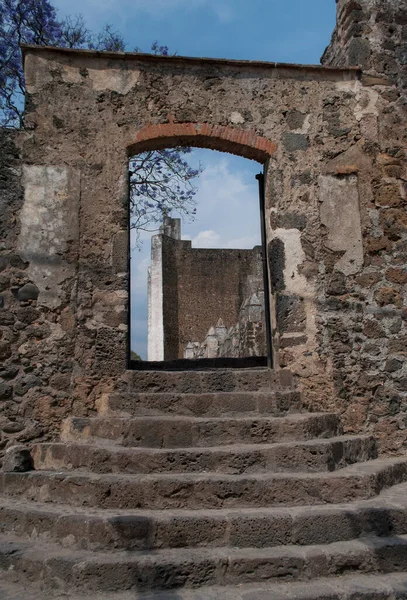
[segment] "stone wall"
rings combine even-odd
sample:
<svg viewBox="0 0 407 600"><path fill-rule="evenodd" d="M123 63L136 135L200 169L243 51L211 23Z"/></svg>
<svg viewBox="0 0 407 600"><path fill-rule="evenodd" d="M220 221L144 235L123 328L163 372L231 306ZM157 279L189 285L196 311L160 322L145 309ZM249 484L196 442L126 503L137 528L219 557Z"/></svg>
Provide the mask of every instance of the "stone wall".
<svg viewBox="0 0 407 600"><path fill-rule="evenodd" d="M69 270L73 268L69 260L64 261L62 256L71 254L73 263L77 211L70 215L61 209L60 200L65 193L75 195L75 179L67 180L62 170L52 167L37 167L21 163L21 148L28 138L26 133L2 129L0 133L0 237L1 241L0 278L0 451L11 444L53 437L58 433L60 420L72 409L73 401L70 391L73 363L75 327L70 303L73 291ZM24 188L30 192L30 202L24 202Z"/></svg>
<svg viewBox="0 0 407 600"><path fill-rule="evenodd" d="M160 335L157 330L161 330L161 345L163 350L157 356L149 346L149 360L159 360L158 356L162 355L161 360L172 360L184 358L187 346L204 342L210 329L221 319L225 328L229 330L239 322L243 304L256 292L263 291L261 264L261 251L258 246L252 250L236 249L215 249L193 248L190 241L181 240L180 220L166 218L160 235L152 236L152 258L150 270L149 299L149 314L159 313L154 319L149 317L149 341L156 351L157 341ZM230 356L254 356L254 348L244 347L243 340ZM264 344L259 350L261 356L266 355ZM212 351L206 358L214 358ZM161 306L156 309L157 302Z"/></svg>
<svg viewBox="0 0 407 600"><path fill-rule="evenodd" d="M267 234L271 291L275 368L290 368L296 376L306 404L312 409L340 409L349 431L369 430L379 436L383 452L402 451L407 439L406 302L407 221L406 216L406 0L339 0L337 28L321 67L32 48L24 49L27 83L26 132L2 135L2 196L6 226L1 275L2 380L2 444L57 434L59 421L75 407L75 414L90 412L100 391L119 384L126 369L128 280L127 265L128 156L144 150L184 144L221 150L254 159L265 165Z"/></svg>
<svg viewBox="0 0 407 600"><path fill-rule="evenodd" d="M346 214L354 195L358 191L362 236L357 249L348 242L343 249L356 254L352 265L359 265L353 271L338 269L338 263L332 268L332 252L342 249L328 236L323 259L327 278L321 314L321 351L330 358L337 402L349 431L373 430L380 438L382 451L397 451L405 447L407 436L407 229L406 110L407 62L407 2L398 0L368 0L352 1L338 0L337 5L338 23L331 42L322 59L325 64L360 65L364 70L362 78L365 87L360 93L362 111L356 113L360 128L353 146L327 163L320 181L322 190L336 180L336 186L347 184ZM324 208L324 202L321 206L322 225L333 216L331 207ZM339 207L345 198L338 189L335 202ZM340 221L348 220L345 213L337 216ZM370 106L369 114L362 114Z"/></svg>

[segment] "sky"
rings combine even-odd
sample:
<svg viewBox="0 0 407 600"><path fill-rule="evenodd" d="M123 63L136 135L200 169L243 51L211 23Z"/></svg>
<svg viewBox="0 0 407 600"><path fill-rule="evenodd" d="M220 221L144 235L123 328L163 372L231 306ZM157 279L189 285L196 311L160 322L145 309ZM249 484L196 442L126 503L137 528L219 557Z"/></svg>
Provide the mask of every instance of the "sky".
<svg viewBox="0 0 407 600"><path fill-rule="evenodd" d="M149 51L153 42L168 46L170 53L187 56L240 59L309 64L318 64L325 48L329 43L335 23L336 0L52 0L61 18L70 15L82 14L90 30L97 32L106 24L111 24L115 30L121 33L129 51L139 48L145 52ZM200 162L205 169L198 182L197 205L197 217L194 222L182 222L183 239L191 239L194 247L209 247L250 248L260 242L257 185L254 175L261 170L259 164L241 158L208 150L197 150L188 157L189 162ZM131 264L131 347L145 359L147 348L147 270L150 252L150 238L143 240L141 251L133 250Z"/></svg>
<svg viewBox="0 0 407 600"><path fill-rule="evenodd" d="M205 149L196 149L193 153L188 155L188 162L194 167L200 164L205 167L197 183L198 190L195 197L197 209L195 220L187 219L182 220L181 228L182 238L192 240L192 246L198 248L251 248L261 243L258 188L258 183L254 176L262 170L262 166L253 161ZM150 263L151 234L141 235L141 248L137 249L136 232L132 232L131 275L131 347L145 360L147 356L147 270ZM174 213L173 217L179 216Z"/></svg>
<svg viewBox="0 0 407 600"><path fill-rule="evenodd" d="M318 63L324 48L328 45L335 21L335 0L53 0L53 5L58 9L60 17L82 13L90 30L96 31L108 23L123 35L129 51L137 47L148 52L152 42L158 40L160 44L168 45L171 52L181 55L258 60L276 62Z"/></svg>

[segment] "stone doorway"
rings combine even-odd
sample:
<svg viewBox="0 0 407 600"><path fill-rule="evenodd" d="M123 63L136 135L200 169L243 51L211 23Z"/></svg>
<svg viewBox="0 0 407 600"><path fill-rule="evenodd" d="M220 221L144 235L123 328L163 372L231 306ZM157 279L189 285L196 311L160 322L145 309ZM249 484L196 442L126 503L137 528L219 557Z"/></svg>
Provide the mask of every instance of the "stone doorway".
<svg viewBox="0 0 407 600"><path fill-rule="evenodd" d="M129 365L131 369L188 369L271 366L271 322L268 279L264 190L264 174L259 172L259 162L246 160L234 153L212 151L210 140L206 149L190 148L187 156L194 168L203 164L209 168L207 175L203 169L202 184L198 183L197 196L187 205L178 202L176 193L163 199L161 186L164 176L157 166L162 156L177 149L156 151L150 148L130 159L130 203L129 224L130 272ZM149 164L148 178L141 175L140 165ZM155 173L151 173L151 165L155 165ZM162 210L162 202L170 203Z"/></svg>

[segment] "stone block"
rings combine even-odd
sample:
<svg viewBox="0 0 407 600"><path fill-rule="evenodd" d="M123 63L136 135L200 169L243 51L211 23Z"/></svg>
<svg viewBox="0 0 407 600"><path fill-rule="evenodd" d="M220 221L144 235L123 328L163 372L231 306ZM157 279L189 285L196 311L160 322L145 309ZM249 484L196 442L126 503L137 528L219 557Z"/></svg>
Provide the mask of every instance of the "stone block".
<svg viewBox="0 0 407 600"><path fill-rule="evenodd" d="M325 244L330 251L341 253L335 263L335 269L346 275L357 274L363 266L363 248L358 186L358 178L353 175L339 177L324 175L319 178L320 190L320 214L321 222L327 229L327 234Z"/></svg>
<svg viewBox="0 0 407 600"><path fill-rule="evenodd" d="M300 332L304 331L306 323L306 317L303 298L293 295L277 294L276 299L276 313L277 325L280 335L284 333Z"/></svg>
<svg viewBox="0 0 407 600"><path fill-rule="evenodd" d="M306 116L307 115L296 109L291 109L287 112L286 119L287 124L291 130L301 129L303 126Z"/></svg>
<svg viewBox="0 0 407 600"><path fill-rule="evenodd" d="M271 288L274 293L285 289L284 273L285 265L285 248L284 243L280 238L275 238L268 244L268 256L270 279Z"/></svg>
<svg viewBox="0 0 407 600"><path fill-rule="evenodd" d="M3 472L26 472L32 470L33 466L32 459L29 449L25 446L21 445L16 445L18 446L13 446L7 449L4 459L3 466Z"/></svg>
<svg viewBox="0 0 407 600"><path fill-rule="evenodd" d="M386 182L381 184L374 189L374 196L376 205L382 207L396 207L401 205L404 201L401 195L399 185L396 183L392 183Z"/></svg>
<svg viewBox="0 0 407 600"><path fill-rule="evenodd" d="M348 49L348 62L349 66L358 66L366 70L369 69L370 65L371 48L369 40L364 38L356 37L351 40Z"/></svg>
<svg viewBox="0 0 407 600"><path fill-rule="evenodd" d="M276 213L272 212L270 216L270 224L273 229L281 228L286 229L297 229L301 230L305 229L307 222L306 215L300 213L290 212L278 212Z"/></svg>
<svg viewBox="0 0 407 600"><path fill-rule="evenodd" d="M4 381L0 381L0 400L7 400L12 397L12 387Z"/></svg>
<svg viewBox="0 0 407 600"><path fill-rule="evenodd" d="M346 293L346 279L343 273L336 271L334 271L328 279L327 294L332 295L338 296L342 295Z"/></svg>
<svg viewBox="0 0 407 600"><path fill-rule="evenodd" d="M283 144L287 152L293 153L294 152L307 150L309 146L309 140L307 136L303 134L289 132L285 132L282 137Z"/></svg>
<svg viewBox="0 0 407 600"><path fill-rule="evenodd" d="M405 208L390 208L381 212L380 220L380 224L382 225L385 235L392 240L397 240L401 238L407 231L407 214Z"/></svg>
<svg viewBox="0 0 407 600"><path fill-rule="evenodd" d="M128 239L128 232L125 230L117 232L113 237L112 258L112 264L113 268L116 273L124 273L128 271L129 263L128 246L129 248Z"/></svg>
<svg viewBox="0 0 407 600"><path fill-rule="evenodd" d="M401 268L397 267L392 267L387 270L385 275L386 279L392 283L403 285L407 283L407 269L402 267Z"/></svg>
<svg viewBox="0 0 407 600"><path fill-rule="evenodd" d="M39 295L39 290L36 285L29 283L27 283L22 287L18 290L17 295L18 300L22 301L33 300L37 300L37 299Z"/></svg>
<svg viewBox="0 0 407 600"><path fill-rule="evenodd" d="M402 296L398 289L391 287L386 287L384 286L375 292L374 296L377 303L381 306L385 306L390 304L394 304L397 308L401 308L403 304Z"/></svg>

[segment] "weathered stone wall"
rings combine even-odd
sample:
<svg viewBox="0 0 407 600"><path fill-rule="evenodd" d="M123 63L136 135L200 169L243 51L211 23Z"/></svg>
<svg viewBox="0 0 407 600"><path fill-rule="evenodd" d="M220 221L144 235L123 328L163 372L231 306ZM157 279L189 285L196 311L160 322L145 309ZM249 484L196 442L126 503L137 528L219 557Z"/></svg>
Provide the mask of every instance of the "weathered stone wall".
<svg viewBox="0 0 407 600"><path fill-rule="evenodd" d="M65 194L75 195L75 178L69 179L62 169L51 167L39 167L21 163L21 149L30 137L24 132L8 131L3 129L0 133L0 237L1 241L0 278L0 451L11 444L55 436L58 432L60 420L72 408L73 400L70 390L73 365L74 338L75 330L72 309L72 277L67 276L70 270L75 270L73 258L77 211L67 214L61 206ZM24 198L24 189L30 196L28 203ZM72 255L72 261L61 257Z"/></svg>
<svg viewBox="0 0 407 600"><path fill-rule="evenodd" d="M406 0L339 0L338 26L323 62L336 68L114 54L26 48L25 57L28 93L26 131L14 140L3 134L4 172L7 234L1 283L4 308L0 309L3 360L2 445L12 438L28 439L58 431L58 421L75 407L75 413L90 411L100 388L115 384L126 369L127 287L127 168L129 155L148 149L184 144L223 150L258 160L266 166L267 237L272 298L273 337L276 368L289 367L296 375L306 403L314 410L332 408L342 411L348 430L369 430L379 435L384 451L400 451L407 440L406 299L407 222L406 217Z"/></svg>
<svg viewBox="0 0 407 600"><path fill-rule="evenodd" d="M193 248L191 242L180 239L181 232L179 227L177 237L160 234L160 256L155 255L153 260L162 264L162 288L163 334L164 360L184 359L186 347L191 343L199 343L204 341L210 329L221 319L227 330L239 323L242 304L255 292L250 289L252 280L256 279L256 288L258 287L259 271L261 281L261 253L258 247L251 250L240 249L215 249ZM252 348L236 348L237 353L229 356L250 356L255 355ZM266 356L266 350L263 345L259 356ZM155 246L156 241L154 236L152 241ZM153 288L149 295L154 295ZM155 270L154 263L150 269Z"/></svg>
<svg viewBox="0 0 407 600"><path fill-rule="evenodd" d="M128 156L137 151L180 144L194 145L229 151L267 164L267 212L268 237L277 249L277 254L270 253L270 268L278 312L274 338L276 365L285 364L301 376L301 386L308 401L316 405L333 397L332 377L326 375L326 359L318 354L317 310L318 270L311 256L320 242L319 201L317 183L328 153L334 154L348 148L351 142L347 137L324 135L324 104L327 98L345 98L342 120L356 131L358 124L352 109L358 105L359 70L279 66L273 64L112 54L107 56L95 53L30 48L25 51L25 64L30 101L27 122L31 134L30 141L23 149L27 160L32 160L31 147L36 147L36 162L42 164L63 164L80 175L79 238L75 304L70 303L77 317L73 390L92 390L92 382L102 373L115 382L126 368L125 313L127 294L127 265L123 263L123 238L127 224L127 178Z"/></svg>
<svg viewBox="0 0 407 600"><path fill-rule="evenodd" d="M380 438L383 452L403 449L407 438L407 329L406 325L407 315L407 228L406 197L407 181L406 158L407 132L406 127L407 45L407 2L399 0L339 0L337 4L338 22L332 41L323 58L324 64L359 65L365 70L362 79L364 86L359 93L362 111L356 113L360 129L352 147L326 164L321 180L322 188L333 178L342 183L347 179L359 196L363 255L358 269L353 272L338 271L337 267L329 268L329 253L324 258L327 275L324 304L321 316L324 336L320 343L324 353L331 358L337 403L344 413L345 423L350 431L373 430ZM353 193L347 193L346 206L348 210ZM343 221L347 217L343 214L337 218ZM338 195L336 205L342 204Z"/></svg>

